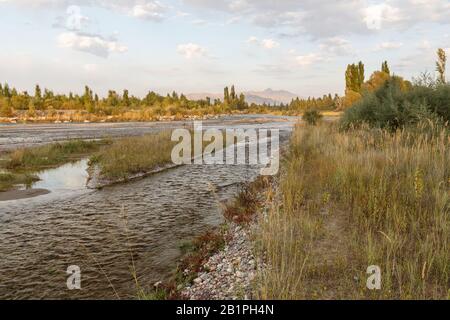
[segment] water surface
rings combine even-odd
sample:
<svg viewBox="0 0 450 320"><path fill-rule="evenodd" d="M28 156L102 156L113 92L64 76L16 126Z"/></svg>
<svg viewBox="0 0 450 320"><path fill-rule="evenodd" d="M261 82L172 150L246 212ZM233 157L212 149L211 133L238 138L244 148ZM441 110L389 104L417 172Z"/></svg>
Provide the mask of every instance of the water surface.
<svg viewBox="0 0 450 320"><path fill-rule="evenodd" d="M136 282L132 275L136 273L138 285L147 290L156 282L167 277L181 255L179 245L212 226L216 226L223 221L220 204L236 194L240 183L253 180L259 173L260 166L190 165L176 168L139 180L98 190L85 189L87 160L83 160L40 173L41 180L32 187L51 190L49 194L30 199L0 202L0 298L13 299L80 299L135 298L137 291ZM80 266L82 273L82 291L69 291L66 286L67 268L70 264ZM238 124L243 127L256 126L283 128L282 139L286 140L293 123L274 119L274 123L244 125ZM206 123L206 126L231 127L237 125L229 124Z"/></svg>

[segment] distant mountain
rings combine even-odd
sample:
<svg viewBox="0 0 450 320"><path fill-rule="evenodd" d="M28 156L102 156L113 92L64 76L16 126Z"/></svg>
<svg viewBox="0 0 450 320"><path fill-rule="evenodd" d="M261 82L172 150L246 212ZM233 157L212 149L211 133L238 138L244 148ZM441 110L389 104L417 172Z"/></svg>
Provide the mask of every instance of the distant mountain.
<svg viewBox="0 0 450 320"><path fill-rule="evenodd" d="M269 88L263 91L249 91L243 94L250 96L255 96L274 101L277 105L282 103L286 104L291 102L291 100L296 98L299 96L298 95L285 90L273 90Z"/></svg>
<svg viewBox="0 0 450 320"><path fill-rule="evenodd" d="M286 104L291 102L291 100L299 96L288 91L282 90L277 90L267 89L263 91L253 91L243 92L246 97L246 101L250 104L252 103L259 104L279 105L282 103ZM197 100L204 99L209 96L212 99L210 100L219 99L223 100L223 94L215 93L195 93L191 94L187 94L186 97L191 100Z"/></svg>

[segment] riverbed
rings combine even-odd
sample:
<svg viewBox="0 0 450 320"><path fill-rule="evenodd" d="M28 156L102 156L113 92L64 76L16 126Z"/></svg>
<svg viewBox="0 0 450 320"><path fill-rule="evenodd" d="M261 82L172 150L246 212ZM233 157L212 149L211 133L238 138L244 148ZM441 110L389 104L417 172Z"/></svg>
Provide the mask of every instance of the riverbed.
<svg viewBox="0 0 450 320"><path fill-rule="evenodd" d="M181 255L180 246L208 228L219 225L223 220L221 212L222 203L230 199L238 192L240 184L257 178L261 167L257 165L187 165L168 170L142 179L97 190L88 190L85 185L87 177L87 159L39 173L41 180L31 188L50 191L46 194L31 198L0 202L0 299L135 299L139 288L149 291L155 282L165 279L175 267ZM14 126L0 127L0 149L5 150L20 146L40 144L73 138L94 139L142 134L159 130L188 126L184 121L167 123L50 125ZM281 141L286 142L297 118L268 116L261 120L261 116L246 116L204 121L204 127L231 128L280 128ZM81 290L68 290L66 269L73 264L81 268Z"/></svg>

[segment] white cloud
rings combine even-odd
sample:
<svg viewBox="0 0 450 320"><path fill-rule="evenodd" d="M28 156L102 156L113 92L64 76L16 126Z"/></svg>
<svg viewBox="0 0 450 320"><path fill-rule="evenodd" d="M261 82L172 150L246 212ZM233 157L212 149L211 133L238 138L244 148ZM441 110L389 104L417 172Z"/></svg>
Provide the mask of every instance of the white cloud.
<svg viewBox="0 0 450 320"><path fill-rule="evenodd" d="M314 53L310 53L312 54L302 55L296 56L295 61L296 59L297 64L301 66L308 66L316 62L319 62L325 60L319 55Z"/></svg>
<svg viewBox="0 0 450 320"><path fill-rule="evenodd" d="M320 44L319 48L323 51L327 52L328 54L335 55L347 55L352 53L353 49L349 41L345 39L338 37L334 37L326 39Z"/></svg>
<svg viewBox="0 0 450 320"><path fill-rule="evenodd" d="M98 66L95 64L86 64L83 66L83 70L89 73L93 73L97 71L98 70Z"/></svg>
<svg viewBox="0 0 450 320"><path fill-rule="evenodd" d="M133 17L153 21L160 21L166 18L164 14L170 8L157 0L80 0L76 1L70 0L0 0L0 2L8 2L28 8L40 8L42 9L55 8L63 10L71 6L76 2L76 5L81 6L87 6L104 8L108 9L132 16Z"/></svg>
<svg viewBox="0 0 450 320"><path fill-rule="evenodd" d="M366 24L367 28L371 30L380 30L384 24L389 23L397 22L402 20L403 18L401 14L400 9L385 3L380 4L372 5L368 7L364 10L364 19L363 19Z"/></svg>
<svg viewBox="0 0 450 320"><path fill-rule="evenodd" d="M131 10L131 15L134 17L142 19L157 21L161 21L165 18L164 14L167 10L165 6L163 6L160 2L156 1L149 1L149 2L142 4L136 4Z"/></svg>
<svg viewBox="0 0 450 320"><path fill-rule="evenodd" d="M403 43L399 42L391 42L387 41L389 42L383 42L377 46L376 50L391 50L398 49L403 46Z"/></svg>
<svg viewBox="0 0 450 320"><path fill-rule="evenodd" d="M120 44L115 40L107 40L97 35L81 34L73 32L66 32L59 35L58 39L58 43L60 47L65 48L69 48L80 51L86 52L102 57L106 58L112 53L124 53L129 49L125 46Z"/></svg>
<svg viewBox="0 0 450 320"><path fill-rule="evenodd" d="M187 59L190 59L202 57L206 57L207 55L207 50L203 47L197 44L192 43L188 43L186 44L182 44L178 45L177 50L178 53L182 55Z"/></svg>
<svg viewBox="0 0 450 320"><path fill-rule="evenodd" d="M259 40L257 37L253 36L247 40L247 43L254 45L256 45L266 49L273 49L279 47L280 45L279 43L272 39L265 39Z"/></svg>
<svg viewBox="0 0 450 320"><path fill-rule="evenodd" d="M327 38L352 34L367 34L377 30L386 29L402 30L425 22L450 23L450 2L446 0L341 0L337 1L325 0L280 0L276 1L262 0L231 1L227 0L184 0L185 3L198 8L204 8L226 12L233 16L237 15L244 16L244 19L264 28L277 29L282 35L293 36L309 35L316 39L321 38ZM240 7L235 3L241 2Z"/></svg>

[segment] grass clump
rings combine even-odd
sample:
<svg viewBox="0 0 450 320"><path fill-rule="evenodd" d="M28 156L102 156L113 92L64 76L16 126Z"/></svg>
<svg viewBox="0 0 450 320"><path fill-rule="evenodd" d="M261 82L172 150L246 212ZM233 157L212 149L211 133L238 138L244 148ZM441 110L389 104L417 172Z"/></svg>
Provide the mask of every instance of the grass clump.
<svg viewBox="0 0 450 320"><path fill-rule="evenodd" d="M10 190L12 186L21 184L22 185L30 185L34 182L39 180L40 179L36 176L32 174L24 174L16 173L4 172L0 172L0 192L6 191Z"/></svg>
<svg viewBox="0 0 450 320"><path fill-rule="evenodd" d="M304 113L302 117L303 120L309 125L315 126L323 117L323 116L318 110L312 109L314 110L309 110Z"/></svg>
<svg viewBox="0 0 450 320"><path fill-rule="evenodd" d="M5 165L7 169L18 170L38 170L62 164L72 160L76 160L89 153L98 149L98 148L103 142L95 141L74 140L69 142L56 143L38 147L26 148L16 150L11 153L8 158Z"/></svg>
<svg viewBox="0 0 450 320"><path fill-rule="evenodd" d="M162 166L166 165L171 162L171 153L175 143L171 141L171 131L162 131L164 132L137 137L124 138L116 140L110 145L102 149L98 153L91 157L90 162L91 165L96 165L100 168L102 176L111 179L126 179L133 175L148 172Z"/></svg>
<svg viewBox="0 0 450 320"><path fill-rule="evenodd" d="M333 125L324 125L317 127L304 128L298 127L293 134L290 153L285 162L280 184L281 200L269 213L262 225L258 242L266 255L268 267L260 278L259 294L261 298L277 299L447 299L449 290L450 228L450 138L446 129L432 136L405 129L394 131L362 128L343 132ZM366 288L367 268L373 264L381 267L382 290L371 291Z"/></svg>

